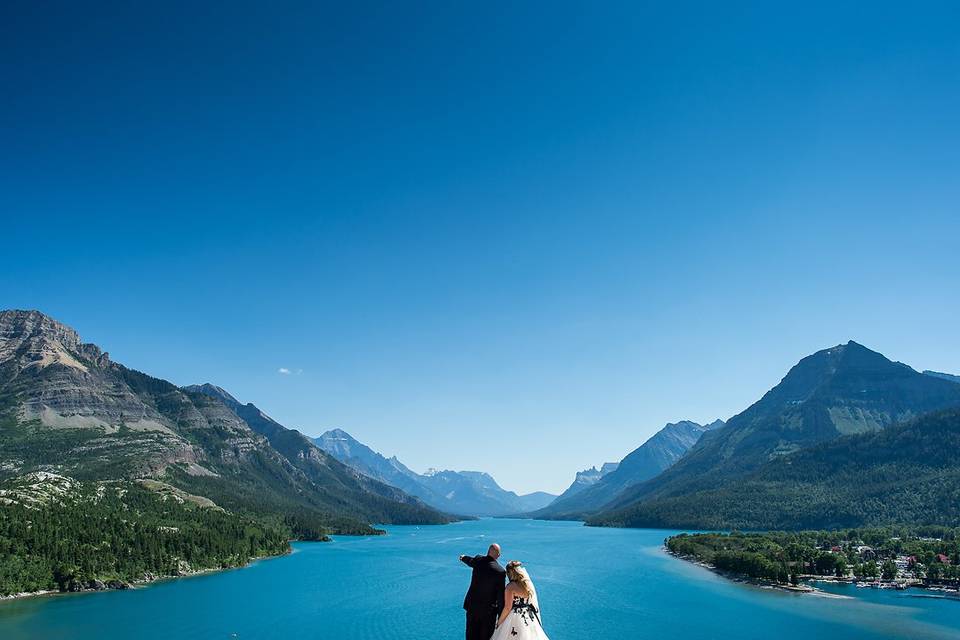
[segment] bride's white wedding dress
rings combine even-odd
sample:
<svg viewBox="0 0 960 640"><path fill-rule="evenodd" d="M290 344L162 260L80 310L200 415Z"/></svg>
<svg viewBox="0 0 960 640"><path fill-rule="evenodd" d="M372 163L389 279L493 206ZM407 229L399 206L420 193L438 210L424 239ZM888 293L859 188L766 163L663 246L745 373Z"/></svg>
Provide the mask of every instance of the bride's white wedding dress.
<svg viewBox="0 0 960 640"><path fill-rule="evenodd" d="M511 611L494 633L491 640L549 640L542 627L540 620L538 603L536 598L528 599L515 596L513 602Z"/></svg>

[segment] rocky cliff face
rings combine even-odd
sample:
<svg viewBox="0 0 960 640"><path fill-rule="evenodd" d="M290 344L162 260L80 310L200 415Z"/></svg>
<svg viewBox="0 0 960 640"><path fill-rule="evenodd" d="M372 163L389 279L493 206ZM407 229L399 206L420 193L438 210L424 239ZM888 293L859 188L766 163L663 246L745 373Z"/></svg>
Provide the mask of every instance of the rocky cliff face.
<svg viewBox="0 0 960 640"><path fill-rule="evenodd" d="M37 420L47 427L101 427L112 432L122 424L131 429L169 431L169 427L155 408L144 403L127 385L117 383L119 367L110 361L109 356L93 344L84 344L74 330L36 311L0 311L0 381L4 391L16 395L19 405L20 417L26 420Z"/></svg>
<svg viewBox="0 0 960 640"><path fill-rule="evenodd" d="M36 311L2 311L0 315L0 393L13 408L18 421L48 429L73 431L96 434L73 452L81 463L92 457L125 458L137 464L121 464L123 476L161 475L172 465L179 465L186 473L196 475L218 475L210 467L217 464L239 464L264 447L267 441L222 403L201 394L189 394L170 383L127 368L114 362L95 345L83 343L74 330ZM51 437L70 437L69 433Z"/></svg>
<svg viewBox="0 0 960 640"><path fill-rule="evenodd" d="M366 522L406 521L419 523L447 519L397 490L366 479L334 460L300 434L274 422L252 405L242 405L217 386L220 395L205 389L185 389L115 363L95 345L83 343L74 330L37 311L0 311L0 478L36 471L48 471L85 480L156 478L238 510L307 514L315 521L329 521L332 517L355 518L343 527L350 531L371 531Z"/></svg>
<svg viewBox="0 0 960 640"><path fill-rule="evenodd" d="M576 473L574 481L556 500L559 501L570 497L594 485L598 482L605 476L617 469L619 463L604 463L600 468L594 467Z"/></svg>

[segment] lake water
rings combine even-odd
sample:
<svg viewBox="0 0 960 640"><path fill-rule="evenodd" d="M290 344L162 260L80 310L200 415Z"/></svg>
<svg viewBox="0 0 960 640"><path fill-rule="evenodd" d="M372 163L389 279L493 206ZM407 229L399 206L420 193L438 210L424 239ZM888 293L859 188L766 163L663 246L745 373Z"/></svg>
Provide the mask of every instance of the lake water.
<svg viewBox="0 0 960 640"><path fill-rule="evenodd" d="M458 554L481 554L492 540L502 544L505 559L524 559L538 587L545 629L553 640L581 638L730 639L931 639L960 638L960 601L923 597L923 591L898 592L834 586L834 597L792 594L734 583L663 553L662 542L668 531L586 528L577 523L512 520L485 520L430 527L388 526L389 536L364 538L339 537L332 543L297 543L291 556L261 561L243 569L164 582L129 591L42 597L0 603L0 637L5 640L38 639L291 639L302 638L364 640L419 639L458 639L463 637L462 597L469 580L469 569L457 561Z"/></svg>

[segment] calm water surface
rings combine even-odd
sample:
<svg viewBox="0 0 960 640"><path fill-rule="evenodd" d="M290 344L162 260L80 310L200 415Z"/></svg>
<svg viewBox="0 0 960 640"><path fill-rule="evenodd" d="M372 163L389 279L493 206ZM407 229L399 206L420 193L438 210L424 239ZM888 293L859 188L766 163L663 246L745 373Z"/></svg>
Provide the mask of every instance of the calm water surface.
<svg viewBox="0 0 960 640"><path fill-rule="evenodd" d="M575 523L510 520L485 520L432 527L388 527L389 536L370 538L339 538L332 543L297 543L291 556L258 562L248 568L161 583L131 591L32 598L0 604L0 638L5 640L36 639L255 639L304 638L366 640L462 638L463 614L460 608L470 571L457 561L457 555L482 553L491 540L503 544L505 559L524 559L538 586L545 628L553 640L590 638L721 639L933 639L960 638L960 601L921 597L921 591L902 592L833 587L831 596L796 595L735 584L663 553L662 542L668 531L587 528Z"/></svg>

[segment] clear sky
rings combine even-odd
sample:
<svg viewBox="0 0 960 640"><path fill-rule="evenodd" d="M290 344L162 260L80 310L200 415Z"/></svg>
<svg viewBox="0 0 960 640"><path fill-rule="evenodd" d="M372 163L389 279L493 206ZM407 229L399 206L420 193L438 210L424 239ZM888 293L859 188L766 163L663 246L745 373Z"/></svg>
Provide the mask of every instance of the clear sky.
<svg viewBox="0 0 960 640"><path fill-rule="evenodd" d="M0 11L0 308L39 308L72 326L124 364L182 384L211 381L309 435L337 426L417 470L433 467L489 470L507 489L561 491L579 469L621 458L669 420L727 418L751 404L807 353L852 339L918 368L960 372L960 45L958 4L830 2L774 3L360 3L5 3Z"/></svg>

